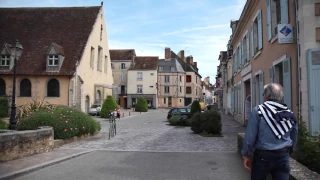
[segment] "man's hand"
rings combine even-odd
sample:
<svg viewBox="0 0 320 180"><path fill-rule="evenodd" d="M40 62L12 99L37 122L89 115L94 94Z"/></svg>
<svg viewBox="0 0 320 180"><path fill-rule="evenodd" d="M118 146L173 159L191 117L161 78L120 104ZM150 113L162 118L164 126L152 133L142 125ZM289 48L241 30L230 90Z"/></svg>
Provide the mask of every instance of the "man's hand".
<svg viewBox="0 0 320 180"><path fill-rule="evenodd" d="M246 157L244 157L244 162L243 163L245 168L249 173L251 170L251 162L250 158Z"/></svg>

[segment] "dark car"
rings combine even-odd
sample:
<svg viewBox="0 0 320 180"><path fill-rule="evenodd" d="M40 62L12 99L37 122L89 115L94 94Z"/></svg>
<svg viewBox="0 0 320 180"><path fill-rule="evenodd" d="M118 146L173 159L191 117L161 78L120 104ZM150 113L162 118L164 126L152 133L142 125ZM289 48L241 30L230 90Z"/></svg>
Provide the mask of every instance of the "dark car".
<svg viewBox="0 0 320 180"><path fill-rule="evenodd" d="M189 107L177 107L175 108L170 109L169 113L168 111L167 119L169 119L174 115L179 115L184 116L184 115L188 116L189 119L191 115L191 108Z"/></svg>

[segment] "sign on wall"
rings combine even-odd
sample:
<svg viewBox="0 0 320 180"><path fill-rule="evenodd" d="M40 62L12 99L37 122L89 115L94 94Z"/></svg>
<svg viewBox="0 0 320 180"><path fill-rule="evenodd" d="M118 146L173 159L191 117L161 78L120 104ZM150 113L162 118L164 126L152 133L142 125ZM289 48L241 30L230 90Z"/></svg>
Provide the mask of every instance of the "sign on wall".
<svg viewBox="0 0 320 180"><path fill-rule="evenodd" d="M291 24L278 24L278 43L281 44L286 44L293 43L293 29Z"/></svg>

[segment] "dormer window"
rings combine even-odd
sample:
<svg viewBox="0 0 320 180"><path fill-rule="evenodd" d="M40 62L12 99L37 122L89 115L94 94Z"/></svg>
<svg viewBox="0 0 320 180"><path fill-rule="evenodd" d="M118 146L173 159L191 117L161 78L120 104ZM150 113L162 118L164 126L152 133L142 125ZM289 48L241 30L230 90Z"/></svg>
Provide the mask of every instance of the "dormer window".
<svg viewBox="0 0 320 180"><path fill-rule="evenodd" d="M49 55L48 60L49 61L48 64L50 66L58 66L59 64L59 56L57 55Z"/></svg>
<svg viewBox="0 0 320 180"><path fill-rule="evenodd" d="M9 66L10 64L10 56L8 55L1 55L1 64L0 65L3 66Z"/></svg>

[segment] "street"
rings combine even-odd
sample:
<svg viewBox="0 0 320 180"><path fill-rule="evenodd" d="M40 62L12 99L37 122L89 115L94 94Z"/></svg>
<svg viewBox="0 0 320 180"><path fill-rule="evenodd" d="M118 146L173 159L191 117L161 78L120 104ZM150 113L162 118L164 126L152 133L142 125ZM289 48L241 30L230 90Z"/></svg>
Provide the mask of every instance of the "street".
<svg viewBox="0 0 320 180"><path fill-rule="evenodd" d="M64 145L59 149L83 149L92 150L92 152L64 162L40 170L17 178L18 180L33 179L49 180L60 179L78 179L82 180L95 179L117 179L121 180L132 179L206 179L229 180L234 179L241 180L249 179L249 175L242 166L242 159L236 151L237 142L236 139L237 132L243 132L245 129L235 122L227 118L222 119L223 127L223 137L202 137L191 132L190 127L175 127L167 125L166 116L167 110L151 110L147 113L123 118L117 122L117 135L108 141L108 133L109 122L98 118L102 126L101 132L97 135L88 139ZM221 117L229 117L224 115Z"/></svg>

